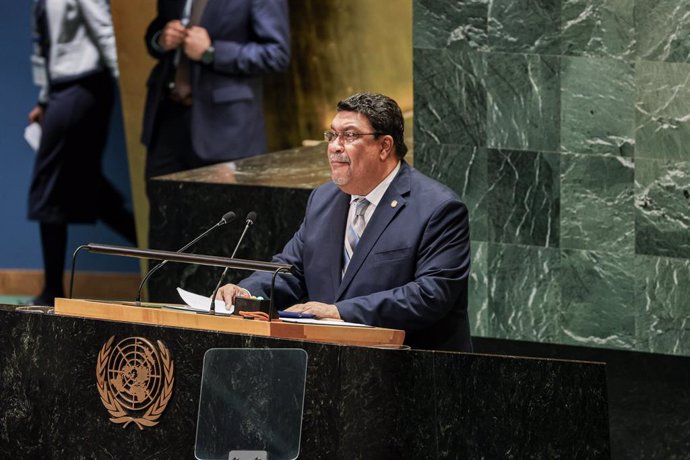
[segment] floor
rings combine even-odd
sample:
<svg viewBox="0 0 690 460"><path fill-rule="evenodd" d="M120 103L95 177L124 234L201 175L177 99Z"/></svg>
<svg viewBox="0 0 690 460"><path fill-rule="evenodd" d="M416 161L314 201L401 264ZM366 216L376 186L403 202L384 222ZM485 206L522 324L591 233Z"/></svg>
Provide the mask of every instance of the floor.
<svg viewBox="0 0 690 460"><path fill-rule="evenodd" d="M0 304L25 304L29 302L34 296L4 295L0 295Z"/></svg>

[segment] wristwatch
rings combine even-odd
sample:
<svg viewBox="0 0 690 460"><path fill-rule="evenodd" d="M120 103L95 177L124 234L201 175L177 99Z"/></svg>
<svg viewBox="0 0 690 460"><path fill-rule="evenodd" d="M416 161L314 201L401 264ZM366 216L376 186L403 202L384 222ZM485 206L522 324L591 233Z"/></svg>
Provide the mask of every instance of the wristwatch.
<svg viewBox="0 0 690 460"><path fill-rule="evenodd" d="M201 57L201 62L204 64L208 65L213 63L214 62L215 54L215 48L211 44L204 52Z"/></svg>

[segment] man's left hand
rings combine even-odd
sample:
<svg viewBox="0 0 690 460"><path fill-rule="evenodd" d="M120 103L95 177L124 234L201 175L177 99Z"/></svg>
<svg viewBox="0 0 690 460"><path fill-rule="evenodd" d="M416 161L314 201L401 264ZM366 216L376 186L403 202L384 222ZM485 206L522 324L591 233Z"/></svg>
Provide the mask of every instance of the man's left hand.
<svg viewBox="0 0 690 460"><path fill-rule="evenodd" d="M184 43L184 51L189 60L200 61L203 54L211 45L211 40L206 29L198 26L193 26L187 30L187 34Z"/></svg>
<svg viewBox="0 0 690 460"><path fill-rule="evenodd" d="M341 319L338 309L335 305L311 301L303 304L297 304L285 310L286 311L302 313L309 313L314 315L319 318Z"/></svg>

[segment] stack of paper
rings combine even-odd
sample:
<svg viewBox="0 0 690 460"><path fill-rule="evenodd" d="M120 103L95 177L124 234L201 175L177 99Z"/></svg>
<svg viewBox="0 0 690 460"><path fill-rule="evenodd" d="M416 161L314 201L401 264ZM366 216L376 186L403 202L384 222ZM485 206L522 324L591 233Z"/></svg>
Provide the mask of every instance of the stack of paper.
<svg viewBox="0 0 690 460"><path fill-rule="evenodd" d="M211 298L193 293L178 287L177 290L179 295L188 307L182 309L203 312L210 312ZM231 315L234 311L234 306L226 307L224 301L216 299L215 302L215 312L219 314L224 314Z"/></svg>

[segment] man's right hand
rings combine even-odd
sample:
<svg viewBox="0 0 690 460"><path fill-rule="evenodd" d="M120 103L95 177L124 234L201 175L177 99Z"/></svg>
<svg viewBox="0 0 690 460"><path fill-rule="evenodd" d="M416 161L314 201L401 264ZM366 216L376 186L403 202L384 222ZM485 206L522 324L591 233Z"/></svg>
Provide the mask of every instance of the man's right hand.
<svg viewBox="0 0 690 460"><path fill-rule="evenodd" d="M187 34L187 30L179 20L173 20L168 22L158 38L158 44L163 50L168 51L179 47L184 41Z"/></svg>
<svg viewBox="0 0 690 460"><path fill-rule="evenodd" d="M41 124L43 119L44 113L44 109L41 105L36 105L30 112L28 116L29 122L29 123L33 123L36 122L40 124Z"/></svg>
<svg viewBox="0 0 690 460"><path fill-rule="evenodd" d="M234 305L235 297L249 297L250 293L245 289L233 284L226 284L220 288L216 296L216 298L224 301L226 306Z"/></svg>

